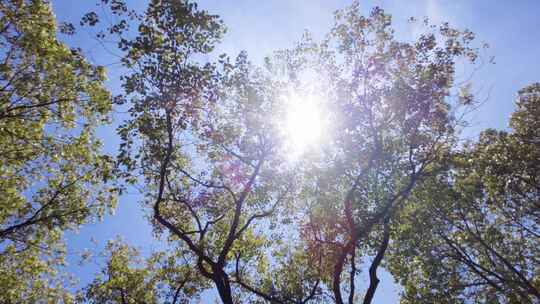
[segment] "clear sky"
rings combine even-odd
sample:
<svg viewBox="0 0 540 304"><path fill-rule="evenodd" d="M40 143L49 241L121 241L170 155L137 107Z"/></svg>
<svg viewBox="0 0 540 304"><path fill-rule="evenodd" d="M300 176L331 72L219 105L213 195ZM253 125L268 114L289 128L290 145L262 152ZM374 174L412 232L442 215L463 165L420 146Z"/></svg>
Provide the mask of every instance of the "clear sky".
<svg viewBox="0 0 540 304"><path fill-rule="evenodd" d="M530 83L540 81L540 17L540 1L533 0L509 1L479 0L474 1L460 0L436 1L395 0L391 1L361 1L361 6L366 12L376 4L392 14L396 29L403 40L411 37L415 30L405 23L407 18L413 16L419 19L427 15L435 23L446 21L461 29L467 28L475 32L479 40L487 42L491 47L484 56L495 56L496 65L486 65L474 74L473 81L476 90L481 98L487 98L485 103L471 118L473 125L468 137L487 127L502 129L507 127L508 118L513 108L513 103L517 90ZM315 37L322 37L332 24L333 12L348 5L351 1L311 0L202 0L198 2L201 7L221 16L229 30L217 51L233 55L245 49L254 62L259 62L274 50L292 46L306 29L313 33ZM108 217L102 222L84 226L78 234L69 233L68 238L71 265L70 269L86 284L97 270L96 265L76 266L76 253L86 248L94 249L90 239L96 239L101 249L106 241L120 234L130 243L137 246L146 253L160 247L160 242L153 241L150 228L137 203L138 197L133 193L122 196L116 215ZM82 14L95 8L96 0L52 0L58 21L70 21L76 24ZM107 65L117 61L86 32L81 32L74 37L67 39L68 44L88 50L87 55L97 64ZM383 273L381 282L374 303L395 303L399 287L392 283L387 273ZM100 131L106 150L113 153L118 143L113 126ZM109 85L111 90L118 92L118 82L119 70L111 64ZM144 10L145 0L127 0L134 7ZM203 302L210 302L211 294Z"/></svg>

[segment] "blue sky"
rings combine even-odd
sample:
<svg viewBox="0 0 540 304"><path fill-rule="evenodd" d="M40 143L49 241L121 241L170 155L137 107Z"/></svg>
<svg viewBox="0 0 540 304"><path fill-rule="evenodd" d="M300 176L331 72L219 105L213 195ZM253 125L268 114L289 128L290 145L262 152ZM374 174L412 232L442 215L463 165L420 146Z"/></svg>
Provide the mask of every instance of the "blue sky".
<svg viewBox="0 0 540 304"><path fill-rule="evenodd" d="M500 129L506 128L517 90L531 82L539 81L540 61L540 19L537 15L540 10L540 1L504 1L482 0L471 1L461 0L396 1L361 1L362 8L367 11L376 4L392 14L396 30L404 40L410 37L416 30L405 22L407 18L413 16L419 19L427 15L435 23L446 21L459 28L467 28L475 32L479 40L489 43L490 47L485 56L495 56L496 65L486 65L474 75L473 82L479 96L487 101L471 118L472 126L466 136L472 136L482 129L490 127ZM221 16L229 30L217 51L233 55L245 49L254 62L260 62L274 50L292 46L306 29L319 39L331 27L334 11L347 5L352 1L308 0L239 0L235 1L213 0L198 0L199 6ZM160 243L153 240L150 227L138 205L138 196L133 193L122 196L115 215L107 217L104 221L84 226L78 234L69 233L68 238L68 248L70 252L71 271L85 284L97 270L96 265L76 266L76 253L86 248L94 249L91 238L97 239L100 249L106 241L120 235L146 253L160 247ZM97 7L94 0L52 0L58 21L70 21L76 24L82 14ZM81 46L96 64L109 65L117 60L92 39L89 33L84 31L66 41L73 46ZM396 303L398 287L392 283L389 275L384 272L374 303ZM105 150L115 152L118 141L114 132L114 125L100 130L99 134L105 143ZM118 93L118 77L121 71L113 65L109 67L109 88ZM145 0L127 0L134 7L144 10ZM209 302L212 296L208 296L205 302Z"/></svg>

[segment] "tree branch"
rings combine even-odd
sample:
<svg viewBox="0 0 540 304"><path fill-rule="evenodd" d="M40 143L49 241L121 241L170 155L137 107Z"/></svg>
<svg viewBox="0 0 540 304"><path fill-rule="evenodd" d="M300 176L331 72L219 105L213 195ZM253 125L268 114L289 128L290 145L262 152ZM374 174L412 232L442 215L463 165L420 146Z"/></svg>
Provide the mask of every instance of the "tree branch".
<svg viewBox="0 0 540 304"><path fill-rule="evenodd" d="M376 290L380 281L377 275L377 269L382 261L386 250L388 246L390 234L389 225L389 220L387 220L384 225L383 238L380 245L376 255L369 268L370 284L368 289L364 297L363 304L370 304L374 296Z"/></svg>

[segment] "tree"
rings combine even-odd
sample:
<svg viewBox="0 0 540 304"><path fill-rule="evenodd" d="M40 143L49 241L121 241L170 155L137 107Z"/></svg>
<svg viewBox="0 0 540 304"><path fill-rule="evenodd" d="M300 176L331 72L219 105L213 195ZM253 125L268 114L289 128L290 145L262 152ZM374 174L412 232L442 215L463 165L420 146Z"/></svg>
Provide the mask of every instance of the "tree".
<svg viewBox="0 0 540 304"><path fill-rule="evenodd" d="M310 252L324 257L324 281L330 289L336 303L359 302L355 289L356 276L359 272L357 265L370 256L374 257L369 268L370 285L363 298L363 303L371 303L379 281L376 272L390 243L390 233L400 216L399 212L419 186L428 178L446 169L446 161L457 144L456 129L460 124L458 113L465 105L451 94L457 85L454 73L457 62L475 63L478 49L474 46L474 34L469 31L458 31L447 24L432 26L425 20L426 32L412 42L397 41L391 26L391 16L375 7L367 17L362 15L357 1L351 6L337 13L334 28L320 44L307 39L295 49L281 53L282 57L298 85L297 90L317 91L325 103L331 125L328 138L318 158L310 159L304 164L307 180L303 182L305 195L304 219L301 223L303 238Z"/></svg>
<svg viewBox="0 0 540 304"><path fill-rule="evenodd" d="M540 300L538 275L540 270L538 257L539 237L539 184L538 180L540 143L538 135L540 100L540 85L532 84L519 91L516 110L510 121L510 132L487 130L482 133L478 142L471 143L455 154L450 171L444 173L432 181L417 198L406 207L400 221L397 239L390 258L392 272L401 282L405 289L403 303L430 303L434 302L461 303L472 300L476 302L519 303L534 303Z"/></svg>
<svg viewBox="0 0 540 304"><path fill-rule="evenodd" d="M163 303L174 304L187 303L196 298L202 287L206 288L207 284L189 266L189 262L184 260L185 256L180 252L172 250L170 254L162 252L156 252L146 259L142 258L137 250L129 246L120 240L109 241L102 255L106 258L106 265L101 272L85 289L84 303L119 303L123 304L136 303Z"/></svg>
<svg viewBox="0 0 540 304"><path fill-rule="evenodd" d="M271 101L261 79L250 80L251 72L245 57L241 54L233 65L223 58L221 75L213 64L200 64L194 57L210 53L223 32L222 24L216 17L198 9L195 4L185 1L151 1L145 13L137 18L137 32L135 38L125 38L123 30L115 33L120 34L119 48L125 52L122 62L131 72L124 77L124 89L131 105L131 117L118 130L123 141L119 158L127 178L132 181L143 180L148 186L144 188L145 202L151 208L156 232L167 232L172 246L179 246L189 251L196 262L198 272L213 283L225 304L234 302L229 272L235 270L228 265L240 240L247 234L253 238L244 242L261 242L248 229L251 222L272 211L263 207L272 204L264 184L278 176L263 173L273 160L269 136L260 130L264 123L262 118ZM111 4L113 13L123 11ZM223 86L230 88L230 92L223 91ZM243 248L244 259L249 251ZM246 210L253 212L246 217Z"/></svg>
<svg viewBox="0 0 540 304"><path fill-rule="evenodd" d="M122 142L118 161L123 175L130 182L143 182L144 203L152 212L152 222L157 233L168 235L170 245L188 252L199 273L214 284L223 303L231 303L240 296L240 288L261 294L250 284L245 265L254 261L261 264L264 256L258 249L270 240L264 231L255 229L255 225L269 226L265 218L275 215L279 206L285 204L294 181L283 171L283 162L276 143L278 139L277 120L271 119L281 89L276 81L272 81L264 71L253 67L242 52L234 62L222 55L217 64L202 64L196 59L211 52L224 31L218 17L198 9L196 5L188 1L152 1L143 15L133 13L122 1L102 2L109 5L112 13L123 17L120 21L107 27L109 32L118 35L118 48L124 52L122 61L128 72L123 78L124 95L130 106L130 117L118 130ZM83 19L83 24L96 25L99 21L99 15L90 12ZM134 38L128 38L131 25L137 28ZM104 38L101 31L98 36Z"/></svg>
<svg viewBox="0 0 540 304"><path fill-rule="evenodd" d="M33 302L40 300L62 298L62 284L54 282L56 268L63 263L62 233L67 229L74 229L115 205L114 192L107 186L112 164L108 157L99 152L100 144L94 134L96 127L106 122L111 108L110 95L103 85L105 74L104 68L89 64L77 49L71 50L57 39L55 18L47 1L30 0L26 1L3 1L0 5L0 132L0 267L0 301L7 303Z"/></svg>

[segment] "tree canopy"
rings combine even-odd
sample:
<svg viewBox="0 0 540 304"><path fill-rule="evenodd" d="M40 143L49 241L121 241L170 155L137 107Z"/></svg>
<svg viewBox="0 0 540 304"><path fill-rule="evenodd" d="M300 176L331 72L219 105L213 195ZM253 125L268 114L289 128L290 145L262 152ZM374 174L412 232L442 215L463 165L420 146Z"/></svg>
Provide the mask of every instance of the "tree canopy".
<svg viewBox="0 0 540 304"><path fill-rule="evenodd" d="M64 295L61 282L55 282L56 271L62 264L65 251L62 245L63 231L77 228L115 205L115 192L107 184L112 172L112 158L99 152L100 142L95 135L96 128L106 122L112 105L110 94L104 85L105 73L104 68L88 63L77 49L71 49L57 39L57 25L49 3L41 0L23 1L3 1L0 5L0 254L0 301L6 303L34 302L41 300L55 301L59 298L68 301L68 295Z"/></svg>
<svg viewBox="0 0 540 304"><path fill-rule="evenodd" d="M101 0L102 11L84 14L79 25L97 28L98 41L115 41L122 67L121 84L122 94L113 98L105 84L106 70L85 60L83 50L68 47L57 38L57 31L73 35L77 29L69 23L58 27L49 2L42 0L10 0L0 3L0 301L8 303L188 303L200 300L212 288L222 303L372 303L379 286L378 270L383 266L401 286L401 303L538 303L540 299L540 180L540 84L532 84L519 91L509 130L484 130L477 139L463 141L459 132L468 126L463 114L475 109L479 102L470 92L471 82L462 82L455 76L460 65L476 67L482 47L472 31L410 19L424 29L415 39L403 40L396 35L391 16L378 6L363 16L358 1L335 13L334 25L320 41L306 33L296 45L270 55L261 66L252 63L245 51L236 55L215 54L226 27L219 17L186 0L150 0L145 10L135 10L122 0ZM115 209L117 194L136 184L138 201L163 248L146 254L120 239L111 240L96 260L102 267L91 282L80 289L67 287L69 273L65 270L63 233L101 217L108 210ZM321 134L301 148L286 126L294 107L309 102L320 111L312 114ZM129 109L116 131L120 141L116 157L104 154L95 129L109 123L115 106ZM114 22L105 24L103 14L115 15ZM361 277L369 279L366 289L358 288Z"/></svg>

